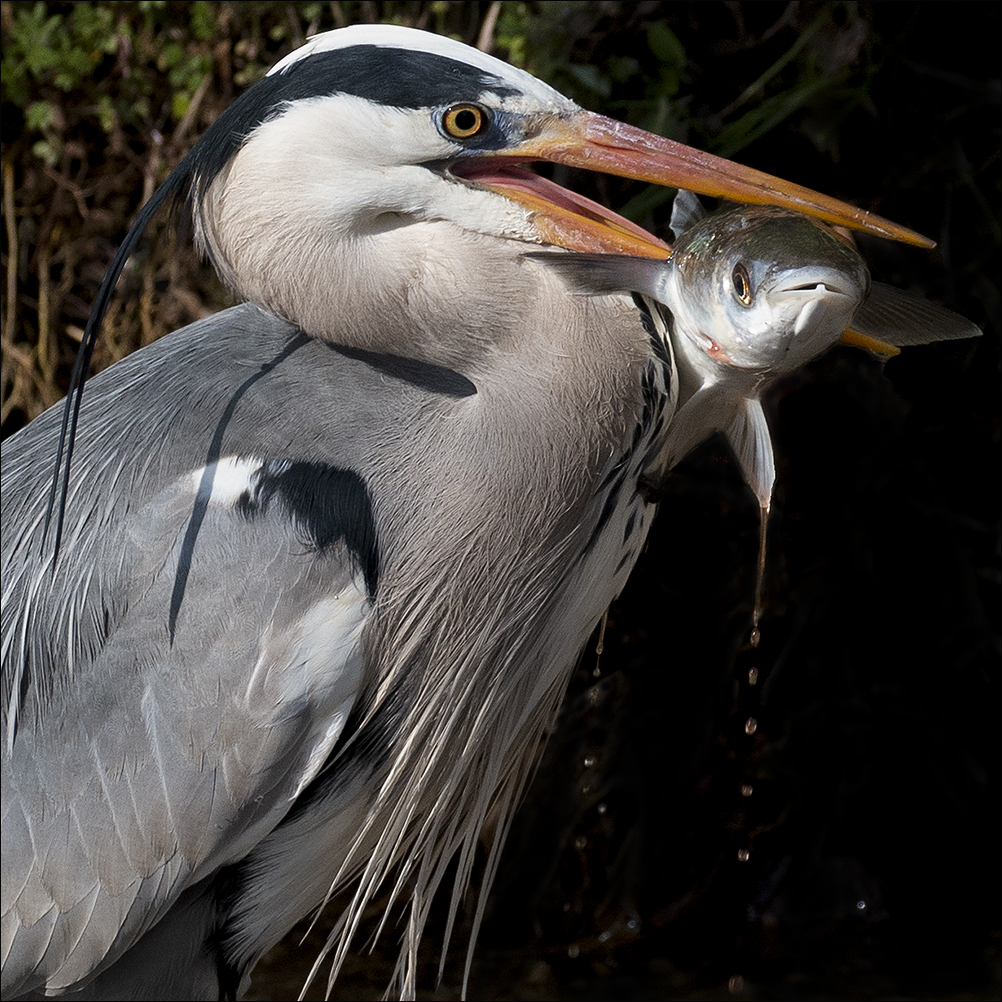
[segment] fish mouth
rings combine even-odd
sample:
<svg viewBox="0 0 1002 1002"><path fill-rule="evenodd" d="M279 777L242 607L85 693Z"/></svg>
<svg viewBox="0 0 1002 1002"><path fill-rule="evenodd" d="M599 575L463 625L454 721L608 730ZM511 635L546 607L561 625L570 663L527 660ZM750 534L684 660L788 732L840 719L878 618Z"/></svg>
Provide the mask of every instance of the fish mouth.
<svg viewBox="0 0 1002 1002"><path fill-rule="evenodd" d="M782 290L784 292L801 292L840 295L846 296L851 295L850 290L839 288L833 284L822 282L815 284L809 283Z"/></svg>
<svg viewBox="0 0 1002 1002"><path fill-rule="evenodd" d="M768 294L768 298L780 308L796 310L796 319L793 325L791 347L811 329L817 332L812 339L821 337L834 343L849 325L853 314L864 298L866 289L843 271L830 268L814 267L805 269L797 269L783 278Z"/></svg>
<svg viewBox="0 0 1002 1002"><path fill-rule="evenodd" d="M799 269L776 284L771 294L779 296L824 297L847 297L861 301L865 295L866 289L843 272L832 269L823 268L806 271Z"/></svg>

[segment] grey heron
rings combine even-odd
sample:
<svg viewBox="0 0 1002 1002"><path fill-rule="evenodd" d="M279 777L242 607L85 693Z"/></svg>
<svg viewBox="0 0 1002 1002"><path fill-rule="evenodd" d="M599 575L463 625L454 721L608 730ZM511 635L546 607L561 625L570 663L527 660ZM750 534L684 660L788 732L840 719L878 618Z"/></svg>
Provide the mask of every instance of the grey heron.
<svg viewBox="0 0 1002 1002"><path fill-rule="evenodd" d="M407 914L393 990L414 997L416 953L433 895L458 858L450 907L455 915L489 814L495 819L484 880L490 883L509 819L580 648L633 566L656 507L641 485L656 462L673 407L669 358L655 330L627 296L575 297L552 268L522 256L528 244L666 257L668 247L618 216L522 169L522 161L547 159L749 201L773 202L918 243L921 238L842 204L584 112L530 75L448 39L390 26L358 26L315 37L239 98L204 136L139 217L102 288L87 337L93 336L123 261L159 205L187 197L199 245L244 303L173 334L92 379L82 400L57 548L45 512L62 411L51 409L3 447L3 989L6 999L72 992L76 998L233 998L262 954L337 887L354 888L330 941L336 971L371 899L383 887Z"/></svg>

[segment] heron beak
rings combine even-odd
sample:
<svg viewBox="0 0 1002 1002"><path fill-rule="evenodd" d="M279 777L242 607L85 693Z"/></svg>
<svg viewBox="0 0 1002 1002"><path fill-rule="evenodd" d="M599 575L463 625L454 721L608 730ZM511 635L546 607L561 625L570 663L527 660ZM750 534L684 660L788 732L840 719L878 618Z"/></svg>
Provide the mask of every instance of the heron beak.
<svg viewBox="0 0 1002 1002"><path fill-rule="evenodd" d="M533 224L542 242L588 253L613 253L667 259L672 253L671 247L645 230L592 200L564 188L516 164L494 157L484 160L471 160L452 168L455 175L518 203L530 211Z"/></svg>
<svg viewBox="0 0 1002 1002"><path fill-rule="evenodd" d="M850 327L839 338L839 342L855 347L862 348L873 353L885 361L900 354L900 349L894 345L858 331Z"/></svg>
<svg viewBox="0 0 1002 1002"><path fill-rule="evenodd" d="M831 224L857 229L924 248L935 247L933 240L861 209L772 176L593 113L583 111L569 119L548 118L534 136L493 160L486 174L465 176L531 209L543 240L576 250L635 254L654 257L668 257L668 245L608 210L519 168L505 165L533 160L544 160L673 187L741 203L766 204L796 210Z"/></svg>

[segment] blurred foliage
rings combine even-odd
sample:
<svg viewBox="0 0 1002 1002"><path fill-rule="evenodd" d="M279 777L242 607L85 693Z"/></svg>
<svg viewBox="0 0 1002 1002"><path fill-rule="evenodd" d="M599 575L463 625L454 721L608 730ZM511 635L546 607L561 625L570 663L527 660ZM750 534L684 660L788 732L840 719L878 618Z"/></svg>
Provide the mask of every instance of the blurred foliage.
<svg viewBox="0 0 1002 1002"><path fill-rule="evenodd" d="M778 403L779 482L759 691L742 684L754 655L743 649L756 531L755 513L724 451L712 444L677 471L646 557L612 616L597 684L593 660L582 668L526 810L517 822L483 941L535 945L523 997L555 997L554 982L602 981L602 997L681 997L693 980L719 994L733 973L796 984L792 997L880 997L900 986L913 997L950 997L950 990L982 985L985 936L997 928L998 665L985 654L998 640L998 406L1000 303L999 4L804 2L192 2L13 2L2 0L2 419L6 435L62 397L84 322L107 265L141 204L235 96L310 34L359 21L392 21L449 34L527 68L590 109L742 161L889 216L939 240L933 254L872 240L863 244L873 275L945 302L986 329L981 341L912 349L881 370L861 353L836 354L796 376ZM156 337L228 304L228 294L164 221L157 222L122 276L94 362L100 369ZM666 235L672 191L546 166L558 179ZM639 965L661 972L655 996L620 980ZM737 868L737 847L755 844L751 861ZM748 715L760 720L754 737L743 730Z"/></svg>

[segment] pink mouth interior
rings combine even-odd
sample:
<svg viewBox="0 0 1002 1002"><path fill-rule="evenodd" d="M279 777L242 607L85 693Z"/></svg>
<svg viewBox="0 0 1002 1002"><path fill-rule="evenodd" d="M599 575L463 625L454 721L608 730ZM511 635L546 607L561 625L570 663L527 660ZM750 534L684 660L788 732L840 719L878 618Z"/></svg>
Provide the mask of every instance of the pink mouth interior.
<svg viewBox="0 0 1002 1002"><path fill-rule="evenodd" d="M488 161L477 161L453 165L452 172L458 178L478 184L524 193L546 201L557 208L582 217L610 225L617 229L632 234L647 243L657 244L670 251L670 247L644 229L596 202L562 187L519 165L508 164L500 160Z"/></svg>

